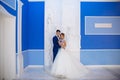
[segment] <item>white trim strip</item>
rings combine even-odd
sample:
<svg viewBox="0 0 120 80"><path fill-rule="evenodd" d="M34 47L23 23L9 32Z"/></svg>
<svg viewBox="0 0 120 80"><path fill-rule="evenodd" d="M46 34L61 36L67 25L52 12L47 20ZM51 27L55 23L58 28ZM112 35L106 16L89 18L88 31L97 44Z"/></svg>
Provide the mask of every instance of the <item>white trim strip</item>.
<svg viewBox="0 0 120 80"><path fill-rule="evenodd" d="M93 68L102 68L100 67L107 68L120 68L120 65L85 65L86 67Z"/></svg>
<svg viewBox="0 0 120 80"><path fill-rule="evenodd" d="M44 67L44 65L29 65L26 67L32 67L30 68L34 67L36 68L40 67Z"/></svg>
<svg viewBox="0 0 120 80"><path fill-rule="evenodd" d="M83 65L89 68L120 68L120 65ZM28 68L41 68L45 66L43 65L28 65L24 70Z"/></svg>
<svg viewBox="0 0 120 80"><path fill-rule="evenodd" d="M30 49L26 50L22 51L22 52L33 51L44 51L44 49Z"/></svg>
<svg viewBox="0 0 120 80"><path fill-rule="evenodd" d="M15 2L14 6L15 6L15 7L11 6L9 3L3 0L0 0L2 2L11 8L15 10L16 10L16 5L16 0L14 0Z"/></svg>
<svg viewBox="0 0 120 80"><path fill-rule="evenodd" d="M1 5L0 6L0 16L1 14L1 13L7 16L8 17L15 17L15 16L11 14Z"/></svg>
<svg viewBox="0 0 120 80"><path fill-rule="evenodd" d="M80 0L78 1L90 2L120 2L120 0ZM44 1L46 0L27 0L30 2L35 2Z"/></svg>
<svg viewBox="0 0 120 80"><path fill-rule="evenodd" d="M120 16L85 16L85 20L87 18L94 18L92 17L97 18L120 18Z"/></svg>
<svg viewBox="0 0 120 80"><path fill-rule="evenodd" d="M28 50L24 50L24 51L21 52L24 53L28 52Z"/></svg>
<svg viewBox="0 0 120 80"><path fill-rule="evenodd" d="M81 0L79 1L88 2L120 2L120 0Z"/></svg>
<svg viewBox="0 0 120 80"><path fill-rule="evenodd" d="M120 51L120 49L81 49L81 51Z"/></svg>
<svg viewBox="0 0 120 80"><path fill-rule="evenodd" d="M120 35L120 33L90 33L90 32L87 34L86 35L90 34L88 35L98 35L96 36L101 35Z"/></svg>
<svg viewBox="0 0 120 80"><path fill-rule="evenodd" d="M29 49L26 51L44 51L44 49Z"/></svg>
<svg viewBox="0 0 120 80"><path fill-rule="evenodd" d="M46 0L27 0L30 2L39 2L44 1Z"/></svg>
<svg viewBox="0 0 120 80"><path fill-rule="evenodd" d="M98 18L109 18L107 19L111 18L109 19L114 18L120 19L120 16L85 16L85 34L88 35L120 35L120 33L118 32L108 32L110 33L106 32L108 33L102 32L91 32L93 31L88 32L87 27L87 18L95 18L93 19ZM96 29L103 28L109 28L109 29L115 26L112 26L112 23L94 23L94 28L98 28Z"/></svg>
<svg viewBox="0 0 120 80"><path fill-rule="evenodd" d="M94 24L95 28L112 28L112 23L96 23Z"/></svg>
<svg viewBox="0 0 120 80"><path fill-rule="evenodd" d="M41 68L45 66L43 65L28 65L28 66L24 68L24 71L29 68Z"/></svg>
<svg viewBox="0 0 120 80"><path fill-rule="evenodd" d="M35 51L36 52L37 51L44 52L44 49L30 49L22 51L22 53L27 53L28 52ZM17 53L17 55L18 55L18 54Z"/></svg>
<svg viewBox="0 0 120 80"><path fill-rule="evenodd" d="M120 49L80 49L80 51L120 51ZM29 49L27 50L22 51L22 53L29 51L42 51L43 53L44 49ZM17 52L17 54L18 54L18 53Z"/></svg>

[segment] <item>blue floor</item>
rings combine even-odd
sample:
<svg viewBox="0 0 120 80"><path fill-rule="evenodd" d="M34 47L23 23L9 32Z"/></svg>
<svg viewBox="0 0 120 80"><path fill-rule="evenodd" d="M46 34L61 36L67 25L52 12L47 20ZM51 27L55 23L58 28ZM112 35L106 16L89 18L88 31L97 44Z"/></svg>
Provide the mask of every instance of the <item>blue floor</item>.
<svg viewBox="0 0 120 80"><path fill-rule="evenodd" d="M92 72L92 73L87 75L83 77L80 77L82 78L77 80L120 80L120 67L88 67L88 70L89 68ZM27 67L24 72L23 75L22 75L17 79L15 80L69 80L67 79L56 78L52 76L45 72L43 67Z"/></svg>

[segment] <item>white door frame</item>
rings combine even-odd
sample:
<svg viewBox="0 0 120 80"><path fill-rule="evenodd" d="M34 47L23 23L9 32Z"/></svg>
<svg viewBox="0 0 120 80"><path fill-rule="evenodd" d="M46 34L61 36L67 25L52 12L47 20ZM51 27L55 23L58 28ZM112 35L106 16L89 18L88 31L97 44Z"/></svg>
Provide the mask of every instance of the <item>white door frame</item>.
<svg viewBox="0 0 120 80"><path fill-rule="evenodd" d="M23 61L22 48L22 9L23 3L19 0L18 1L18 10L17 15L18 13L17 18L17 52L18 50L17 55L17 72L18 72L17 76L19 77L23 72L23 67L24 69L23 65Z"/></svg>

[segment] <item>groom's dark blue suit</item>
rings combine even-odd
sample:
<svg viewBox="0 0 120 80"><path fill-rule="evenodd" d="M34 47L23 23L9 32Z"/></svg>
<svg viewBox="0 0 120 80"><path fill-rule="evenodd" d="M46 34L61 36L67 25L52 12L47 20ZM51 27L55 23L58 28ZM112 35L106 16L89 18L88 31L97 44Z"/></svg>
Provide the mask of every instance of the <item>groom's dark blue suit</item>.
<svg viewBox="0 0 120 80"><path fill-rule="evenodd" d="M60 47L61 47L58 42L59 40L57 36L54 36L53 39L53 63L54 61L56 56Z"/></svg>

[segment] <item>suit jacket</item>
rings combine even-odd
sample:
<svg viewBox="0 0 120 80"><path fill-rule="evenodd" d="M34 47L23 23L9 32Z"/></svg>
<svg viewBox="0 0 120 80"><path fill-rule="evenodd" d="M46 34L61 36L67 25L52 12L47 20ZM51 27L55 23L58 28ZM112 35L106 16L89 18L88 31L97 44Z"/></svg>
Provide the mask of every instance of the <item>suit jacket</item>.
<svg viewBox="0 0 120 80"><path fill-rule="evenodd" d="M59 37L55 36L53 38L53 51L56 50L57 50L61 47L60 46L58 42L58 38Z"/></svg>

